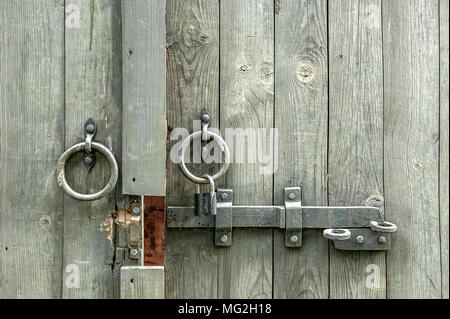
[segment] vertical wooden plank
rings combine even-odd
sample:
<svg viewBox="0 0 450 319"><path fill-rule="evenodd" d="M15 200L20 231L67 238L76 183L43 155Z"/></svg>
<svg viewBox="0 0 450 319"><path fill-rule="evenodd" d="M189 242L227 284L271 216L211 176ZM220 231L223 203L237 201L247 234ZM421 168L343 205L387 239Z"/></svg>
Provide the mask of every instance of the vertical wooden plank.
<svg viewBox="0 0 450 319"><path fill-rule="evenodd" d="M212 126L218 127L219 108L219 3L215 0L167 0L166 11L167 43L167 95L168 135L174 128L185 128L191 130L193 126L192 120L198 120L202 110L206 107L212 116ZM187 230L167 229L165 258L166 266L166 298L217 298L217 280L218 261L217 250L213 244L213 230ZM181 173L177 165L167 158L167 204L171 206L184 206L193 205L194 184L188 181ZM194 164L193 173L199 174L206 168L202 165ZM173 145L177 141L172 141L169 145L168 154Z"/></svg>
<svg viewBox="0 0 450 319"><path fill-rule="evenodd" d="M397 224L399 231L393 238L392 249L387 252L387 298L437 298L441 296L441 284L439 222L439 94L439 44L438 1L410 0L412 1L383 1L383 48L384 70L384 145L385 175L385 214L387 219Z"/></svg>
<svg viewBox="0 0 450 319"><path fill-rule="evenodd" d="M123 162L122 169L123 183L122 190L124 194L158 196L165 196L165 172L166 166L165 159L166 139L166 110L165 101L166 97L165 82L166 63L165 56L165 1L131 0L122 0L123 30L123 42L122 46L123 54Z"/></svg>
<svg viewBox="0 0 450 319"><path fill-rule="evenodd" d="M92 116L98 126L95 140L99 141L112 150L120 165L122 115L121 108L121 49L120 2L112 0L95 1L91 0L71 0L66 2L66 19L71 20L70 15L78 9L80 13L79 28L66 22L65 43L66 56L65 71L66 110L65 119L65 148L85 139L83 127L86 120ZM81 202L65 196L64 205L64 266L65 278L63 289L63 298L113 298L113 272L115 257L113 215L115 211L116 194L121 195L119 182L114 192L96 201L90 202ZM110 170L107 160L97 152L97 162L89 175L82 159L82 152L72 157L66 168L68 180L76 190L86 193L91 193L100 189L106 184L109 178ZM79 289L65 283L71 274L72 265L78 266L80 278Z"/></svg>
<svg viewBox="0 0 450 319"><path fill-rule="evenodd" d="M0 298L61 298L61 281L63 196L57 184L55 165L64 147L64 88L63 84L64 64L64 8L59 1L14 0L0 2L0 88L0 284Z"/></svg>
<svg viewBox="0 0 450 319"><path fill-rule="evenodd" d="M257 160L261 160L261 154L257 154L257 144L263 141L257 141L257 128L266 129L264 138L269 136L273 123L274 28L274 9L272 0L253 0L249 1L228 0L220 2L220 120L222 131L226 137L230 148L235 150L233 162L226 175L226 181L220 183L227 188L233 188L233 205L272 205L272 172L262 172L262 165L258 163L249 163L249 157L244 158L244 163L237 163L237 148L244 146L237 143L247 143L244 147L248 152L253 154ZM221 250L218 298L272 298L272 229L233 229L232 246ZM244 129L248 128L254 132L254 140L245 141L243 135L233 145L223 128ZM271 155L270 150L265 155Z"/></svg>
<svg viewBox="0 0 450 319"><path fill-rule="evenodd" d="M442 298L449 298L449 83L449 5L449 0L441 0L439 9L440 13L440 80L440 173L439 179L440 187L439 195L440 201L440 220L441 246Z"/></svg>
<svg viewBox="0 0 450 319"><path fill-rule="evenodd" d="M338 206L374 206L383 208L383 84L381 5L381 0L358 0L344 1L329 1L329 88L330 95L329 112L329 142L328 165L329 205ZM330 251L330 298L386 298L385 252L349 251L338 251L331 246ZM376 274L373 281L367 283L366 279L372 272L375 268Z"/></svg>
<svg viewBox="0 0 450 319"><path fill-rule="evenodd" d="M327 57L327 1L297 0L276 1L275 14L275 125L278 130L278 164L274 179L275 204L283 204L284 195L283 188L290 186L302 186L303 205L327 205L327 187L326 183L327 161L328 66ZM323 237L320 230L304 230L303 235L303 246L299 249L285 247L284 232L275 230L274 243L274 298L328 298L328 243Z"/></svg>
<svg viewBox="0 0 450 319"><path fill-rule="evenodd" d="M160 266L127 266L120 269L121 274L120 297L122 299L164 299L164 267Z"/></svg>

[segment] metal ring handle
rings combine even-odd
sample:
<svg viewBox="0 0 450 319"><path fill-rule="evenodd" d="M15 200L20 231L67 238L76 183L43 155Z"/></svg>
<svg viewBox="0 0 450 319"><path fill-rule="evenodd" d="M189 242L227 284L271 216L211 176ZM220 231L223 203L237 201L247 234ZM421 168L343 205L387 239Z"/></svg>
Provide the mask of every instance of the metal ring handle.
<svg viewBox="0 0 450 319"><path fill-rule="evenodd" d="M373 231L380 232L385 232L389 233L396 232L397 230L397 225L396 225L393 223L388 222L384 221L381 222L377 221L371 221L370 224L370 226Z"/></svg>
<svg viewBox="0 0 450 319"><path fill-rule="evenodd" d="M201 177L194 175L188 170L184 161L184 158L187 147L194 138L201 135L203 131L196 131L188 136L180 145L181 153L181 160L180 164L181 170L184 176L191 181L198 184L208 184L209 182L207 178ZM225 155L224 164L219 171L215 174L210 177L214 180L219 178L224 175L229 167L230 163L230 154L229 149L226 143L221 136L211 131L207 131L208 138L213 137L217 140Z"/></svg>
<svg viewBox="0 0 450 319"><path fill-rule="evenodd" d="M323 232L323 237L324 237L331 240L347 240L351 238L351 234L350 230L346 229L325 229Z"/></svg>
<svg viewBox="0 0 450 319"><path fill-rule="evenodd" d="M66 178L65 171L65 167L66 163L71 156L76 153L85 150L86 145L85 141L72 146L62 154L57 163L57 178L59 186L61 187L66 194L75 199L83 201L91 201L96 200L104 196L113 190L117 182L118 178L118 166L114 156L112 152L108 148L101 144L96 142L91 142L92 149L100 152L105 155L109 162L111 169L111 174L110 179L106 186L101 190L95 193L91 194L82 194L74 191L68 183Z"/></svg>

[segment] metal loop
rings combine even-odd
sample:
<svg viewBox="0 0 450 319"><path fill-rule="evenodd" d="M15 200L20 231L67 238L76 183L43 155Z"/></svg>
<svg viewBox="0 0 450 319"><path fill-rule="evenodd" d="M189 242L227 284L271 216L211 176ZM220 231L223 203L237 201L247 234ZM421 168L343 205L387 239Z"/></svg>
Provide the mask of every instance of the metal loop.
<svg viewBox="0 0 450 319"><path fill-rule="evenodd" d="M209 181L210 187L210 192L213 193L215 192L215 186L214 181L210 175L204 174L206 175L201 176Z"/></svg>
<svg viewBox="0 0 450 319"><path fill-rule="evenodd" d="M89 154L92 152L92 140L94 136L95 135L89 134L86 135L85 144L85 151L88 155Z"/></svg>
<svg viewBox="0 0 450 319"><path fill-rule="evenodd" d="M207 178L203 177L199 177L194 175L188 170L184 161L185 154L188 146L192 140L202 134L202 131L196 131L188 136L180 145L181 153L181 158L180 167L182 172L185 177L194 183L201 184L208 184L209 182ZM230 153L227 145L223 138L217 134L211 131L206 131L209 138L213 137L217 142L224 153L224 163L220 170L215 174L211 176L212 180L216 180L224 175L229 167L230 163Z"/></svg>
<svg viewBox="0 0 450 319"><path fill-rule="evenodd" d="M371 221L370 224L370 226L373 231L380 232L392 233L397 231L397 225L396 225L393 223L388 222L384 221L381 222L377 221Z"/></svg>
<svg viewBox="0 0 450 319"><path fill-rule="evenodd" d="M351 238L351 234L350 230L346 229L325 229L323 232L323 237L324 237L331 240L347 240Z"/></svg>
<svg viewBox="0 0 450 319"><path fill-rule="evenodd" d="M93 149L102 153L103 153L108 160L110 165L111 170L111 174L110 179L106 186L101 190L95 193L91 194L82 194L74 191L68 183L66 177L65 173L65 169L66 163L71 156L76 153L82 151L86 149L86 142L82 142L74 145L64 152L59 159L57 163L57 178L59 186L61 187L66 194L75 199L83 201L91 201L96 200L104 196L113 190L117 182L118 178L118 166L114 156L112 152L108 148L101 144L96 142L92 142L91 145Z"/></svg>

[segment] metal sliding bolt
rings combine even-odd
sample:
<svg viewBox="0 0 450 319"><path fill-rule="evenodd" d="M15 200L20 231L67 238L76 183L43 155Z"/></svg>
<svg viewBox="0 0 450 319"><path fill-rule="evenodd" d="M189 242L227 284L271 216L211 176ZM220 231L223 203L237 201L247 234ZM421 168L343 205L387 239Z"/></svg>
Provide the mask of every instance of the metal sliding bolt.
<svg viewBox="0 0 450 319"><path fill-rule="evenodd" d="M289 193L289 197L288 195L289 199L293 200L294 199L295 199L296 196L295 193Z"/></svg>
<svg viewBox="0 0 450 319"><path fill-rule="evenodd" d="M362 243L364 242L364 237L360 235L361 236L357 236L356 239L356 241L361 244Z"/></svg>
<svg viewBox="0 0 450 319"><path fill-rule="evenodd" d="M227 235L222 235L224 236L221 236L220 240L222 241L220 242L226 243L228 239Z"/></svg>
<svg viewBox="0 0 450 319"><path fill-rule="evenodd" d="M293 234L290 238L290 241L294 243L296 243L298 240L298 236L294 235Z"/></svg>
<svg viewBox="0 0 450 319"><path fill-rule="evenodd" d="M386 237L385 236L381 236L379 237L378 238L378 243L382 244L386 243Z"/></svg>

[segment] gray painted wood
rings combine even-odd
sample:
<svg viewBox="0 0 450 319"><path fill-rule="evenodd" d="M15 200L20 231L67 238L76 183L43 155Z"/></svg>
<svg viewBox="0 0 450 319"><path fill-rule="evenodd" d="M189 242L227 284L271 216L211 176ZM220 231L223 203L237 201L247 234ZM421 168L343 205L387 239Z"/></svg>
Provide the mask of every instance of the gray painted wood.
<svg viewBox="0 0 450 319"><path fill-rule="evenodd" d="M381 0L366 0L336 1L329 1L329 92L330 96L329 111L329 137L328 164L329 206L375 206L383 209L383 79L382 44ZM385 252L370 252L340 251L330 247L330 298L351 298L386 298L386 275ZM372 267L378 267L378 277L371 282ZM368 277L369 285L365 282Z"/></svg>
<svg viewBox="0 0 450 319"><path fill-rule="evenodd" d="M399 231L393 236L392 249L387 252L387 298L441 298L441 281L439 221L439 133L439 42L438 1L384 1L383 6L383 49L384 71L384 112L385 214L387 219L397 224Z"/></svg>
<svg viewBox="0 0 450 319"><path fill-rule="evenodd" d="M64 147L64 9L58 1L15 0L0 2L0 196L0 298L61 298L61 281L63 197L56 180L55 164Z"/></svg>
<svg viewBox="0 0 450 319"><path fill-rule="evenodd" d="M166 97L165 82L166 63L165 56L165 1L131 0L122 0L123 32L123 42L122 46L123 58L123 129L122 172L123 182L122 190L124 194L156 196L165 196L165 187L166 165L165 161L166 111L165 101Z"/></svg>
<svg viewBox="0 0 450 319"><path fill-rule="evenodd" d="M274 53L274 33L273 0L256 0L250 1L232 0L220 2L220 121L222 134L226 133L223 128L266 128L269 135L268 129L273 127L274 105L273 95ZM272 229L252 229L250 230L233 230L232 246L220 250L218 298L272 298ZM272 172L262 173L263 165L256 163L248 163L247 158L244 163L236 163L236 159L232 160L235 164L231 165L226 176L219 184L224 187L233 189L233 204L238 205L272 205ZM247 141L245 149L258 157L256 145L261 141ZM228 145L232 150L242 146L229 141ZM245 141L239 141L235 143L245 143ZM268 152L264 154L272 155Z"/></svg>
<svg viewBox="0 0 450 319"><path fill-rule="evenodd" d="M212 116L211 127L219 127L219 3L215 0L192 0L186 1L168 0L166 6L167 50L167 106L168 136L174 128L184 128L192 130L193 120L199 119L202 109L207 108ZM166 272L166 298L217 298L218 264L218 251L213 245L213 230L186 230L166 229L166 250L165 254ZM167 205L174 206L193 206L194 185L183 177L177 165L167 158ZM190 164L189 168L196 174L204 173L207 169L204 165ZM168 157L171 148L176 141L168 142Z"/></svg>
<svg viewBox="0 0 450 319"><path fill-rule="evenodd" d="M160 266L128 266L126 267L121 267L120 273L121 277L120 295L121 299L164 299L164 267Z"/></svg>
<svg viewBox="0 0 450 319"><path fill-rule="evenodd" d="M278 131L278 168L274 177L275 204L282 205L284 201L283 187L302 185L303 205L327 205L327 119L328 97L327 44L327 2L306 0L276 1L275 16L275 125ZM303 230L303 246L299 249L286 248L283 231L274 231L274 298L328 298L328 243L322 236L321 231L313 230Z"/></svg>
<svg viewBox="0 0 450 319"><path fill-rule="evenodd" d="M440 220L441 246L442 298L449 298L449 83L449 0L441 0L439 9L440 13L440 105L440 174L439 178L440 188L439 192L440 204Z"/></svg>
<svg viewBox="0 0 450 319"><path fill-rule="evenodd" d="M121 96L122 81L121 77L120 22L120 2L112 0L95 1L83 0L71 1L71 3L80 7L80 28L70 28L66 23L65 38L65 93L66 97L65 128L65 148L84 140L84 122L92 116L98 126L95 140L100 142L112 150L120 164L122 119ZM117 197L112 191L108 196L92 202L81 202L65 196L64 205L64 251L63 270L64 274L63 291L63 298L110 298L114 296L113 285L113 274L115 257L113 216ZM106 184L109 178L110 170L107 160L97 152L97 163L88 175L82 159L82 152L73 156L66 167L67 177L74 189L86 193L91 193L100 189ZM75 289L65 284L71 274L66 272L73 264L78 266L80 277L80 287ZM115 190L120 196L120 180Z"/></svg>

